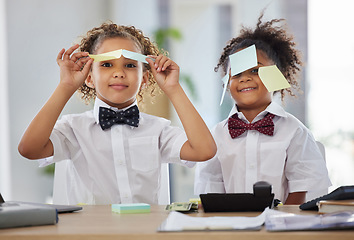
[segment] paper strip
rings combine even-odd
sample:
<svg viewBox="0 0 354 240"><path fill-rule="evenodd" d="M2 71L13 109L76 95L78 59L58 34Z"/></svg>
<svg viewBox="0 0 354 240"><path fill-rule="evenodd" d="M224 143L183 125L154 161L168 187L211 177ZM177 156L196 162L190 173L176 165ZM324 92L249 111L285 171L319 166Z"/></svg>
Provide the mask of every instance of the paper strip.
<svg viewBox="0 0 354 240"><path fill-rule="evenodd" d="M117 59L121 57L122 55L126 58L138 61L145 63L149 63L144 59L148 58L147 56L142 54L130 51L124 49L121 49L117 50L109 52L96 55L90 54L89 55L90 58L94 59L95 62L112 60L113 59ZM154 61L154 60L152 57L151 59Z"/></svg>
<svg viewBox="0 0 354 240"><path fill-rule="evenodd" d="M222 105L226 91L229 79L229 70L226 75L223 77L221 81L223 82L223 90L220 103L220 107Z"/></svg>
<svg viewBox="0 0 354 240"><path fill-rule="evenodd" d="M277 67L276 65L272 65L272 66L259 67L258 74L261 80L269 92L271 92L287 88L291 87L287 80L281 72Z"/></svg>
<svg viewBox="0 0 354 240"><path fill-rule="evenodd" d="M233 76L254 67L258 65L257 58L256 48L255 45L253 45L233 54L229 56L231 69L231 76Z"/></svg>

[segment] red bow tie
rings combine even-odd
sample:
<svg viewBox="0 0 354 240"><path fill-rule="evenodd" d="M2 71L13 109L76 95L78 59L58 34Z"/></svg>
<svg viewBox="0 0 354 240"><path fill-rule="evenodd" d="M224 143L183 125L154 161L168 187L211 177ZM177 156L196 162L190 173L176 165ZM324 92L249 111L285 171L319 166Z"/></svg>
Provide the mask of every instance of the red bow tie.
<svg viewBox="0 0 354 240"><path fill-rule="evenodd" d="M239 118L238 119L237 113L233 115L228 119L228 127L231 138L235 138L239 136L245 132L247 130L256 130L263 134L271 136L273 136L274 130L274 124L272 120L273 119L275 115L269 113L262 119L254 123L246 123Z"/></svg>

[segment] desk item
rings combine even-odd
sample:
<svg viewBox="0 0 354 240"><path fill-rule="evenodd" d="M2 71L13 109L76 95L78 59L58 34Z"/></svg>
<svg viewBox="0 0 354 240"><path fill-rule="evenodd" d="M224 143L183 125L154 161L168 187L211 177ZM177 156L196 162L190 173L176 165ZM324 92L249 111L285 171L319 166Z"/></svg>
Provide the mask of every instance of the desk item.
<svg viewBox="0 0 354 240"><path fill-rule="evenodd" d="M0 192L0 207L17 206L22 206L45 207L49 207L57 210L58 213L67 213L82 210L82 208L81 206L71 205L58 205L52 204L36 203L32 202L14 201L5 201Z"/></svg>
<svg viewBox="0 0 354 240"><path fill-rule="evenodd" d="M53 208L40 206L22 205L9 205L7 206L0 206L0 228L26 227L30 226L45 225L55 225L58 221L58 217L57 210Z"/></svg>
<svg viewBox="0 0 354 240"><path fill-rule="evenodd" d="M265 220L265 227L267 231L298 231L302 230L304 231L309 230L313 230L350 229L354 229L354 211L340 212L330 214L316 215L300 215L289 213L273 210L268 210Z"/></svg>
<svg viewBox="0 0 354 240"><path fill-rule="evenodd" d="M168 216L166 220L159 226L158 231L163 232L168 232L191 231L202 231L225 230L229 231L234 230L260 230L265 221L266 209L263 213L255 217L243 217L239 216L235 217L217 217L219 216L211 217L195 217L183 214L179 212L171 212Z"/></svg>
<svg viewBox="0 0 354 240"><path fill-rule="evenodd" d="M351 186L343 186L339 187L330 193L323 196L319 197L307 202L300 205L300 209L305 210L318 210L318 208L317 203L322 200L341 200L354 199L354 185L349 185Z"/></svg>
<svg viewBox="0 0 354 240"><path fill-rule="evenodd" d="M198 203L194 202L175 202L166 206L166 210L173 211L181 212L186 213L197 212L198 210Z"/></svg>
<svg viewBox="0 0 354 240"><path fill-rule="evenodd" d="M113 212L122 214L127 213L150 213L150 205L145 203L133 203L131 204L112 204L111 208Z"/></svg>
<svg viewBox="0 0 354 240"><path fill-rule="evenodd" d="M258 211L262 211L268 207L273 208L273 203L274 195L271 191L271 186L268 182L261 181L254 184L253 189L254 193L214 193L200 194L201 201L205 212L235 212Z"/></svg>
<svg viewBox="0 0 354 240"><path fill-rule="evenodd" d="M353 211L354 213L354 199L349 199L351 200L322 200L317 203L319 213L331 213L341 211Z"/></svg>

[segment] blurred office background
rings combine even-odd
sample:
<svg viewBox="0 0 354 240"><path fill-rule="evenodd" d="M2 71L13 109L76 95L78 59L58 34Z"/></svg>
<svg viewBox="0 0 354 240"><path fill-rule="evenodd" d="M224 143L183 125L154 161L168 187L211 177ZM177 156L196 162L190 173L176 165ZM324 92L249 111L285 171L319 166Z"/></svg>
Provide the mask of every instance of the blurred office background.
<svg viewBox="0 0 354 240"><path fill-rule="evenodd" d="M237 35L242 25L254 27L261 11L266 8L264 19L283 18L287 20L289 30L293 33L300 49L303 53L304 69L301 79L302 94L296 99L287 99L284 107L311 129L315 138L325 144L327 163L333 185L330 190L341 185L354 185L354 79L352 71L354 63L354 31L352 27L354 2L349 0L166 0L0 0L0 176L0 191L6 199L44 202L49 201L52 194L53 177L41 168L36 161L29 161L20 156L17 150L18 143L27 126L54 90L59 80L59 69L56 63L56 56L60 49L69 47L88 30L107 20L111 20L119 24L134 25L154 40L157 30L174 29L174 35L165 41L165 48L169 50L171 58L179 64L184 77L182 81L183 87L210 128L227 116L232 104L230 97L226 97L223 106L219 106L221 91L221 76L213 71L222 50L228 40ZM174 165L170 167L171 201L186 201L193 196L194 170ZM173 125L181 125L174 111L163 96L159 96L159 104L147 107L145 111L172 119ZM86 106L74 95L65 108L63 114L87 111L91 106Z"/></svg>

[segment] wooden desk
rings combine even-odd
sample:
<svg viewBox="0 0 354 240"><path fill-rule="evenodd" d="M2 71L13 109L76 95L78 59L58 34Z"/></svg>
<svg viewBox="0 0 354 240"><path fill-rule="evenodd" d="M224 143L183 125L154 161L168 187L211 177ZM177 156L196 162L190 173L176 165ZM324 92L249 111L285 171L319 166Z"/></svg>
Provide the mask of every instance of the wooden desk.
<svg viewBox="0 0 354 240"><path fill-rule="evenodd" d="M267 232L264 228L260 231L224 231L202 232L184 232L162 233L155 231L158 227L168 215L168 211L164 211L164 206L152 206L151 213L139 214L117 214L111 212L110 206L85 206L82 212L59 214L59 223L55 225L20 228L4 229L0 230L0 240L26 239L47 240L54 239L69 240L85 240L98 239L102 240L111 239L119 240L130 239L142 239L146 240L153 239L166 239L171 240L180 239L207 240L209 239L216 240L220 239L225 240L259 239L264 240L284 239L289 240L297 239L306 240L322 239L320 240L335 239L354 239L354 230L338 231L316 231L286 232ZM219 213L218 216L255 216L260 213ZM301 213L297 206L283 206L277 209L279 210L296 213ZM213 216L217 214L201 213L192 214L191 216ZM312 214L315 212L308 212L302 211L301 214Z"/></svg>

